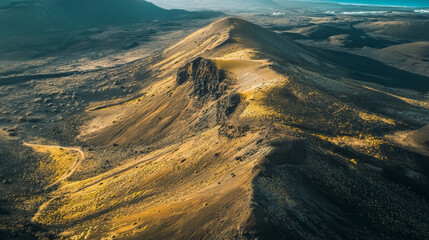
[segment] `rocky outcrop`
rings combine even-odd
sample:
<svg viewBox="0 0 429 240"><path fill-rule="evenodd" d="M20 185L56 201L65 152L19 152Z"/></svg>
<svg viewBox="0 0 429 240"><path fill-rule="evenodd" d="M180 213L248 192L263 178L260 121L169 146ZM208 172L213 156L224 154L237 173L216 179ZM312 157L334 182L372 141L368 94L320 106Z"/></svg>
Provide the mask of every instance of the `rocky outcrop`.
<svg viewBox="0 0 429 240"><path fill-rule="evenodd" d="M242 102L242 100L240 94L233 94L231 95L219 100L217 103L217 109L216 118L218 123L220 123L224 121L231 115L235 112L237 108Z"/></svg>
<svg viewBox="0 0 429 240"><path fill-rule="evenodd" d="M200 57L188 63L183 67L178 70L177 76L176 80L179 85L181 85L188 81L191 81L193 85L193 95L200 97L211 96L215 97L216 99L220 97L227 88L226 84L222 84L226 77L226 73L222 70L217 68L216 64L212 61Z"/></svg>
<svg viewBox="0 0 429 240"><path fill-rule="evenodd" d="M226 123L221 125L218 131L218 133L220 136L224 136L230 138L230 139L237 138L245 136L248 131L250 131L250 126L248 125L232 124L228 124Z"/></svg>

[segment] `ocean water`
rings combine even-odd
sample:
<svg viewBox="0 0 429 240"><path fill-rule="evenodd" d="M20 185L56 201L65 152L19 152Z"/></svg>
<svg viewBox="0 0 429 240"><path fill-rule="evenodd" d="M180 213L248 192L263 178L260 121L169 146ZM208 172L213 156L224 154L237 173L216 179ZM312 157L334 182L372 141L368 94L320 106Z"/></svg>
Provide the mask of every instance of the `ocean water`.
<svg viewBox="0 0 429 240"><path fill-rule="evenodd" d="M376 5L397 6L421 7L429 7L429 0L310 0L310 1L331 2L342 3L355 4Z"/></svg>

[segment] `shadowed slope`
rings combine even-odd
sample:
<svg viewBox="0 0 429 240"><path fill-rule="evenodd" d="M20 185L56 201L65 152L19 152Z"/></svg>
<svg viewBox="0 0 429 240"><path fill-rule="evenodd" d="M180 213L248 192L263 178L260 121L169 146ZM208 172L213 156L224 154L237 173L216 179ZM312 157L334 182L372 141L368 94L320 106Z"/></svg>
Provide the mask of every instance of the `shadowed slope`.
<svg viewBox="0 0 429 240"><path fill-rule="evenodd" d="M425 41L429 40L429 34L427 30L429 26L429 23L426 21L377 21L379 22L362 23L354 26L357 28L362 29L373 34L378 35L387 36L402 39L412 40L419 41Z"/></svg>
<svg viewBox="0 0 429 240"><path fill-rule="evenodd" d="M130 0L121 1L115 0L93 0L89 1L81 0L74 1L62 0L46 0L44 1L26 1L14 3L4 6L0 8L0 29L7 32L24 34L27 31L34 32L50 30L75 28L84 25L101 26L99 25L120 24L129 23L144 20L171 18L188 13L185 11L171 11L160 8L146 1Z"/></svg>
<svg viewBox="0 0 429 240"><path fill-rule="evenodd" d="M107 49L118 52L139 47L143 43L148 42L152 37L172 31L171 27L163 26L165 22L176 20L186 22L191 22L195 19L206 19L224 15L218 12L190 12L182 10L167 10L143 0L37 0L31 1L19 1L0 7L0 55L0 59L8 61L41 58L48 56L67 56L67 58L78 56Z"/></svg>
<svg viewBox="0 0 429 240"><path fill-rule="evenodd" d="M414 43L404 44L397 45L379 50L375 53L377 58L381 59L391 65L399 68L405 70L429 77L429 42L418 42Z"/></svg>

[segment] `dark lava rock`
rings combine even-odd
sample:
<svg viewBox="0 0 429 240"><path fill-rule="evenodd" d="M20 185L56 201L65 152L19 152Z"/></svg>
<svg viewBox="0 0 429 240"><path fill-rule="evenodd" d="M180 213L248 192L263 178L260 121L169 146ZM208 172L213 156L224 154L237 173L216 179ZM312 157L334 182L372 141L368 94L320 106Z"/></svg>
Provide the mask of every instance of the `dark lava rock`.
<svg viewBox="0 0 429 240"><path fill-rule="evenodd" d="M10 136L14 137L19 135L18 134L17 132L10 132L9 135Z"/></svg>
<svg viewBox="0 0 429 240"><path fill-rule="evenodd" d="M42 119L38 118L29 118L28 121L30 123L37 123L42 121Z"/></svg>
<svg viewBox="0 0 429 240"><path fill-rule="evenodd" d="M221 84L226 78L226 73L222 70L217 68L216 64L213 61L199 57L178 70L176 82L180 85L188 81L192 81L194 87L193 94L194 95L199 97L203 97L208 95L213 96L218 99L226 89L227 86Z"/></svg>
<svg viewBox="0 0 429 240"><path fill-rule="evenodd" d="M217 115L216 113L217 122L220 123L225 120L236 111L237 107L239 106L242 101L240 94L235 94L228 96L218 101L217 106Z"/></svg>
<svg viewBox="0 0 429 240"><path fill-rule="evenodd" d="M219 129L219 135L228 137L229 138L237 138L245 136L248 131L250 131L250 127L246 125L243 126L239 125L227 124L223 124Z"/></svg>
<svg viewBox="0 0 429 240"><path fill-rule="evenodd" d="M10 215L10 212L6 209L4 209L0 208L0 215Z"/></svg>
<svg viewBox="0 0 429 240"><path fill-rule="evenodd" d="M18 120L18 122L26 122L27 120L27 118L23 117L19 117Z"/></svg>
<svg viewBox="0 0 429 240"><path fill-rule="evenodd" d="M11 121L11 119L5 118L0 118L0 123L10 123Z"/></svg>

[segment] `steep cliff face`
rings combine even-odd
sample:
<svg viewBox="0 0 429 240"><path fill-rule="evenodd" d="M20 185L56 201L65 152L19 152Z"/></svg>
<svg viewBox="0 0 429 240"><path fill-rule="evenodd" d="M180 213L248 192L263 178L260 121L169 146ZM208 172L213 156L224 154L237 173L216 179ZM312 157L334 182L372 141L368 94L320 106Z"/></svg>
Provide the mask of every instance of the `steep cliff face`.
<svg viewBox="0 0 429 240"><path fill-rule="evenodd" d="M208 95L215 98L215 99L219 98L226 89L226 84L222 84L226 78L225 72L217 67L213 61L199 57L194 60L188 63L183 67L178 70L176 82L180 85L187 81L191 81L193 85L193 95L197 96L201 98Z"/></svg>
<svg viewBox="0 0 429 240"><path fill-rule="evenodd" d="M223 69L218 68L214 61L200 57L187 63L177 71L176 81L179 87L187 83L191 89L189 93L192 99L193 108L199 112L202 109L199 119L193 128L201 130L216 126L216 125L229 126L228 122L232 118L235 113L241 113L247 104L242 104L244 100L240 93L237 92L234 84L235 80L232 76L227 74Z"/></svg>

